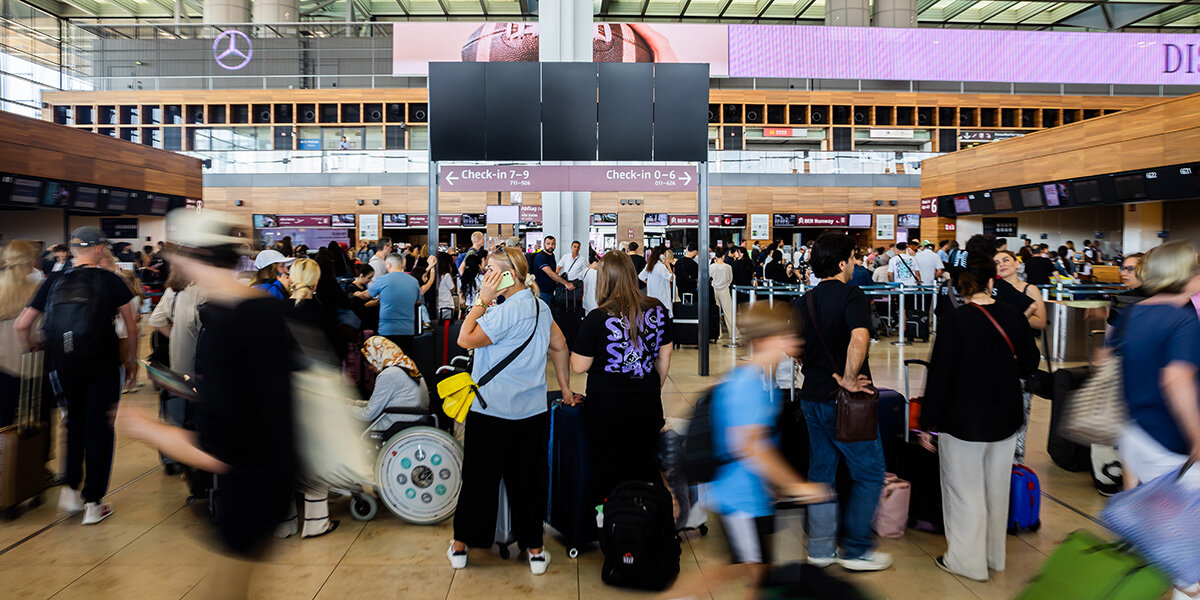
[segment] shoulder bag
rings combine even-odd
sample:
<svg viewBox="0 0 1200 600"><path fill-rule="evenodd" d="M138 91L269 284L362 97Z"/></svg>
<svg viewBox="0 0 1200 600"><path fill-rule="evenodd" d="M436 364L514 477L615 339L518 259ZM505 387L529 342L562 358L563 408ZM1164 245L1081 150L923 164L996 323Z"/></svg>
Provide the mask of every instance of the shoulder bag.
<svg viewBox="0 0 1200 600"><path fill-rule="evenodd" d="M1057 433L1065 439L1085 445L1096 444L1111 446L1116 445L1128 417L1123 394L1123 372L1120 355L1114 351L1098 365L1080 388L1069 394L1063 407Z"/></svg>
<svg viewBox="0 0 1200 600"><path fill-rule="evenodd" d="M443 412L460 423L464 421L474 401L478 399L483 407L487 409L487 404L479 389L486 385L515 360L527 347L535 336L540 318L540 304L535 297L535 321L529 337L519 346L493 367L476 383L469 371L458 372L438 382L437 393L442 399Z"/></svg>
<svg viewBox="0 0 1200 600"><path fill-rule="evenodd" d="M836 413L835 436L838 442L870 441L878 438L879 393L872 385L866 391L852 392L839 385L835 401ZM810 293L806 298L807 310L818 339L824 349L832 368L837 371L838 363L833 356L821 333L813 304L813 299Z"/></svg>

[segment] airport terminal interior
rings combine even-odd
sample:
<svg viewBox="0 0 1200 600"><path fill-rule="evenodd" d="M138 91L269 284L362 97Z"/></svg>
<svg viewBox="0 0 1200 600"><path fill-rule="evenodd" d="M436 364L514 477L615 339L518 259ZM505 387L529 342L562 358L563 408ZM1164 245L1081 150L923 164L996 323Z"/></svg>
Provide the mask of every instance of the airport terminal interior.
<svg viewBox="0 0 1200 600"><path fill-rule="evenodd" d="M1123 407L1105 431L1134 429L1161 453L1160 459L1200 455L1200 436L1151 372L1136 380L1150 386L1176 446L1149 436L1125 415L1119 372L1105 394L1084 386L1110 371L1118 316L1148 296L1200 292L1149 267L1185 243L1200 246L1200 6L1189 0L0 0L0 599L348 598L1200 598L1200 542L1171 540L1169 553L1122 525L1134 495L1154 489L1127 465L1125 438L1063 434L1066 408L1084 403L1083 389ZM241 360L226 391L265 390L282 345L212 349L196 316L191 374L174 361L179 329L174 310L216 265L280 299L272 314L299 315L301 304L336 347L325 385L265 395L296 399L290 418L246 434L248 421L219 427L203 372ZM924 451L918 422L928 374L1015 372L960 356L954 373L938 336L964 326L968 306L1019 300L1014 339L978 316L979 337L955 343L1029 364L1024 339L1036 346L1036 367L1006 381L1026 426L1011 474L1001 463L1007 536L989 537L995 484L965 509L946 448L1003 447L1014 434L963 442L945 428L941 454ZM490 307L484 292L523 288L526 271L541 289L556 332L530 335L539 372L510 375L498 407L534 387L540 400L541 350L548 350L544 380L610 397L664 374L660 393L665 425L648 451L635 430L638 391L620 400L629 412L628 450L601 456L584 431L601 411L555 404L520 417L487 413L483 365L526 345L497 338L504 299ZM871 410L887 482L862 483L862 441L840 442L836 500L806 498L783 490L807 477L810 433L843 436L838 424L817 425L801 392L800 362L824 360L821 338L804 334L798 359L769 364L757 352L779 332L817 330L865 346L879 410ZM332 429L393 387L401 368L418 391L422 427L403 409L354 422L358 430L322 447L331 460L364 450L365 478L293 490L301 514L275 515L212 441L242 433L239 449L272 440L326 440L310 415ZM140 364L132 381L94 415L103 370L63 366L73 344L42 342L26 332L58 330L60 282L98 263L119 275L134 296L128 325L114 304L121 347ZM585 318L644 295L673 314L669 367L656 372L658 354L617 357L605 373L581 348L637 320ZM657 479L634 502L644 512L669 495L673 518L665 548L617 527L622 489L580 492L651 461ZM503 544L471 549L464 569L456 538L492 517L464 514L481 487L463 476L500 468L530 483L505 497L495 520ZM874 551L850 550L832 558L810 555L814 522L872 521ZM861 290L862 314L818 318L801 298L839 277ZM473 348L475 382L483 385L465 425L448 417L457 393L444 366ZM774 535L722 489L734 468L770 497ZM760 369L766 406L724 409L717 383ZM519 547L530 503L545 501L545 555ZM719 449L769 411L801 419L773 422L750 452ZM696 479L691 425L704 418L715 474ZM264 520L296 519L293 536L270 524L253 552L232 544ZM607 265L632 265L645 291L624 295ZM111 477L101 498L90 482L112 438ZM828 243L847 250L845 271L818 266ZM872 516L846 509L866 485ZM231 505L248 526L240 532L214 507ZM762 323L792 309L787 327L764 330ZM278 454L313 467L312 449ZM1200 527L1194 506L1175 520ZM966 428L989 429L980 408Z"/></svg>

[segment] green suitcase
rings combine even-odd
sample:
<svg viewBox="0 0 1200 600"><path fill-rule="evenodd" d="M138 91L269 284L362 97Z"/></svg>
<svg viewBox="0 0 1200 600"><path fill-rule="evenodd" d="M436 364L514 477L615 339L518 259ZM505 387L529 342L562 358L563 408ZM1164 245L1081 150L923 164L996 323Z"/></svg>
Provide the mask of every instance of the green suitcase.
<svg viewBox="0 0 1200 600"><path fill-rule="evenodd" d="M1172 586L1166 576L1139 556L1126 549L1125 544L1107 542L1088 532L1081 530L1072 533L1050 556L1017 600L1160 600Z"/></svg>

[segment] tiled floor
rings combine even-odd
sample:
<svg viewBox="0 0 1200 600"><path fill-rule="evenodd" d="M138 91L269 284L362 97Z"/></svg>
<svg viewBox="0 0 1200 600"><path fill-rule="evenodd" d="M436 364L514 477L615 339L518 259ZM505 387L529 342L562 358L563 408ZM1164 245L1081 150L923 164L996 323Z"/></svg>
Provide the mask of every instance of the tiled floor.
<svg viewBox="0 0 1200 600"><path fill-rule="evenodd" d="M81 527L78 517L62 520L55 515L56 489L47 493L46 503L11 522L0 522L0 598L164 599L199 598L217 577L205 541L206 523L201 508L187 506L184 482L162 472L155 451L127 440L119 440L110 498L116 514L99 526ZM449 522L434 526L408 525L384 511L370 523L351 520L345 500L335 500L331 509L342 526L329 536L310 540L291 539L280 542L269 563L258 570L252 589L257 599L426 598L606 598L648 596L607 587L599 579L599 550L586 551L578 560L569 560L561 543L547 542L555 558L546 577L533 577L523 562L504 561L492 553L472 554L470 568L453 573L443 555L451 531ZM984 584L955 577L936 568L932 559L946 547L942 537L911 530L902 540L881 540L881 548L895 556L895 567L879 573L847 575L879 599L977 598L992 599L1013 598L1065 534L1080 528L1100 529L1084 515L1097 515L1104 504L1086 474L1066 472L1053 466L1044 452L1050 403L1035 397L1027 462L1039 473L1044 492L1070 506L1043 498L1041 531L1008 537L1008 570ZM664 394L669 416L686 417L695 398L715 380L696 376L696 350L678 350ZM690 534L683 545L682 573L702 572L726 561L726 548L719 524L713 519L708 537ZM928 357L927 343L899 348L885 342L872 346L872 366L878 385L903 389L902 360ZM783 561L804 558L799 519L783 516L777 555ZM722 373L736 361L734 350L713 346L712 373ZM712 590L714 600L744 597L743 588ZM143 391L124 400L147 407L155 406L152 394ZM921 387L923 374L913 373L914 390ZM577 389L583 390L583 378L576 375Z"/></svg>

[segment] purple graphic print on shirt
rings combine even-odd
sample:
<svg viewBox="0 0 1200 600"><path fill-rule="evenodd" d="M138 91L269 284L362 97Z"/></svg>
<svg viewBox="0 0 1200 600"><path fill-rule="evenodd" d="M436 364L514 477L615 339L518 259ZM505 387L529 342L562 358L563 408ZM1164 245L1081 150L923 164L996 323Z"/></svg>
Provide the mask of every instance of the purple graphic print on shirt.
<svg viewBox="0 0 1200 600"><path fill-rule="evenodd" d="M638 338L633 344L629 339L629 332L623 318L611 316L605 321L609 333L605 340L609 342L606 347L608 355L606 359L605 372L622 373L633 378L643 378L653 371L655 358L663 337L667 316L666 310L659 304L642 314L638 329Z"/></svg>

